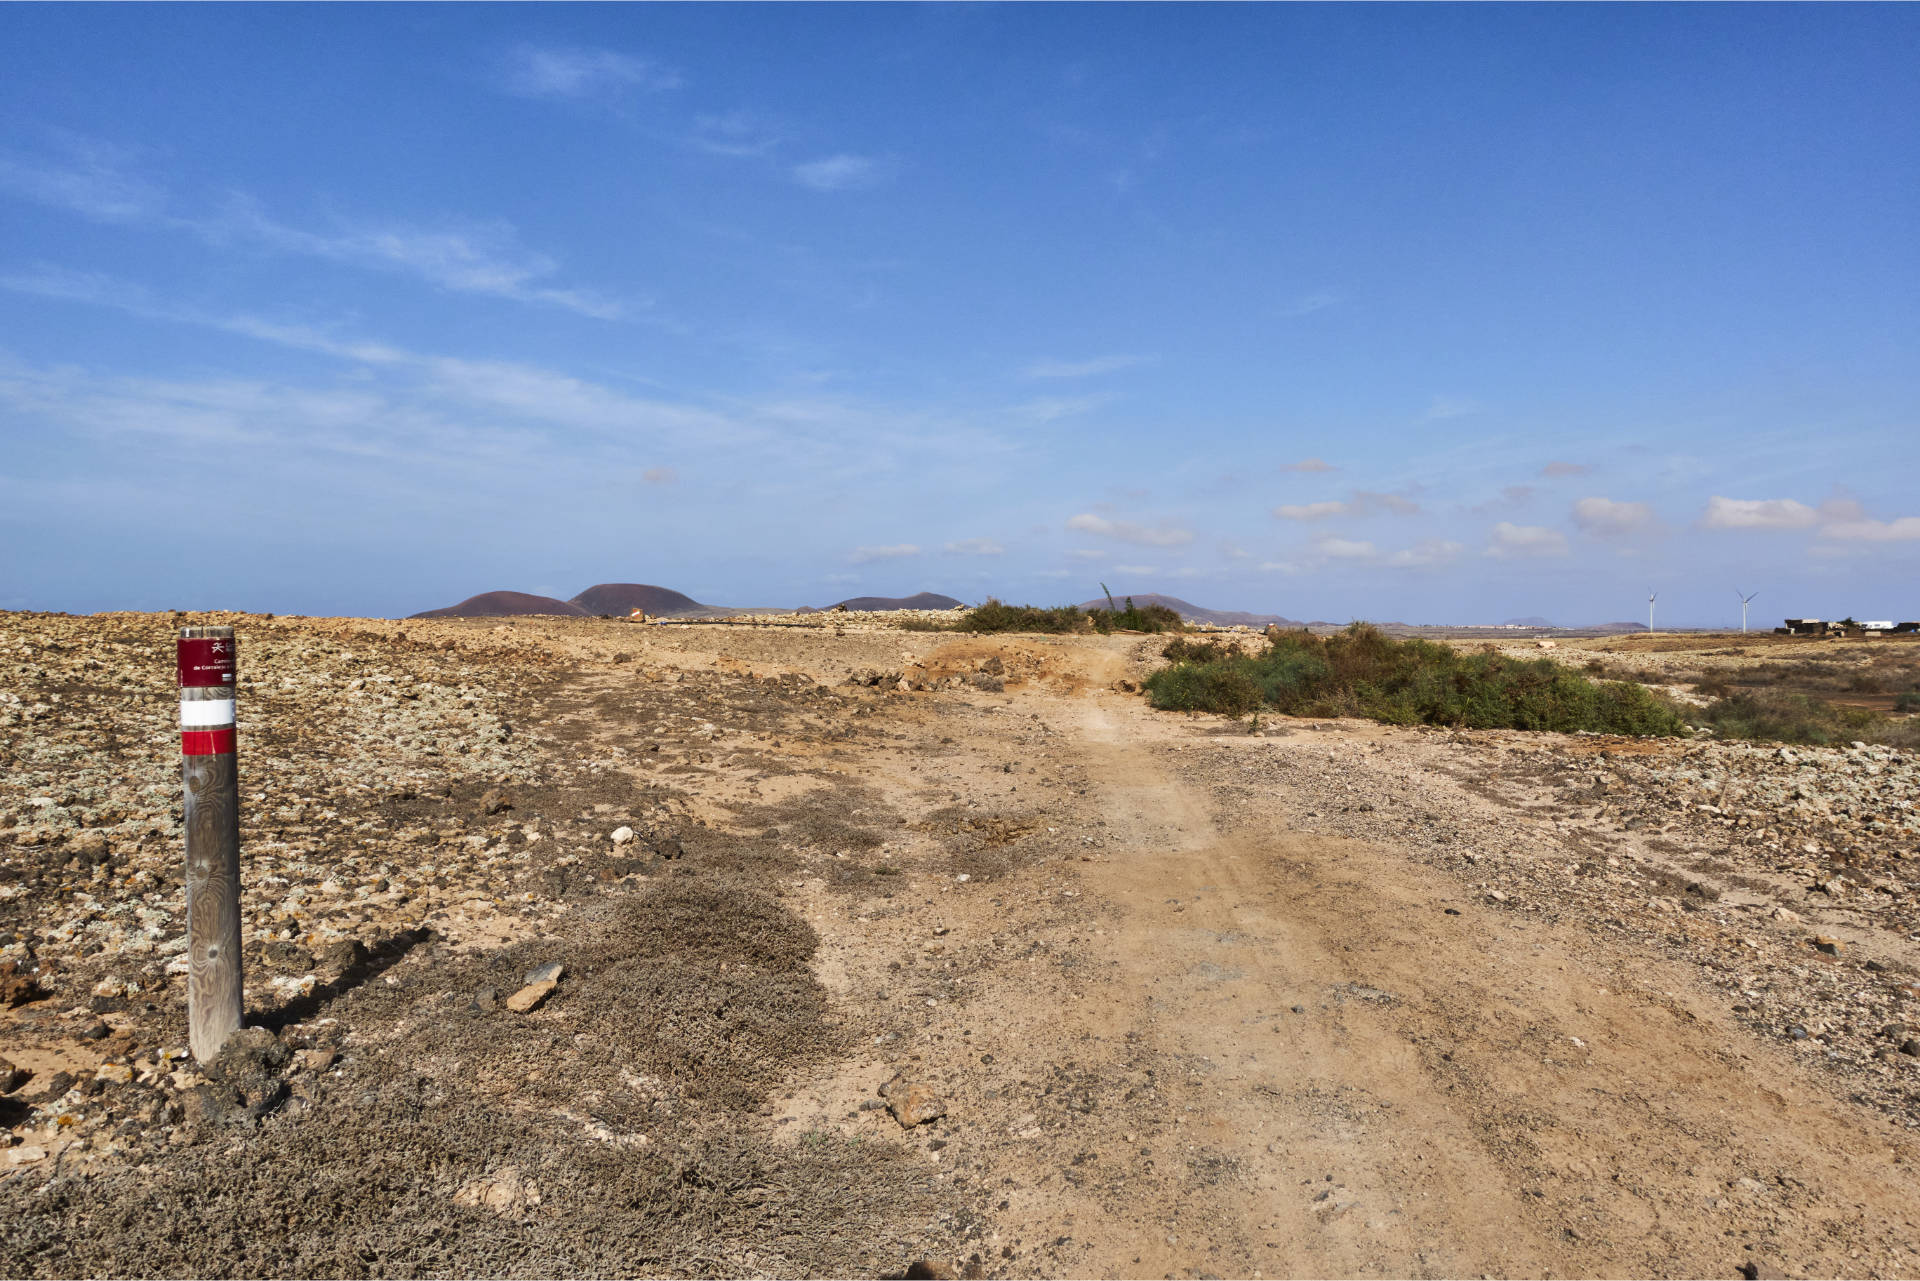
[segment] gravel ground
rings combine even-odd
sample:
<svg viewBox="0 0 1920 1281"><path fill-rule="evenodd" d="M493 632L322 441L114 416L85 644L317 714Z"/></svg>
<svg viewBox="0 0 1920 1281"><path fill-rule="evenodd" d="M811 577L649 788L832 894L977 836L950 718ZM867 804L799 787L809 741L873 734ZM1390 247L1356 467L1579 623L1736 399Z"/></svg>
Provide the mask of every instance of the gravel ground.
<svg viewBox="0 0 1920 1281"><path fill-rule="evenodd" d="M555 637L506 625L257 618L0 614L0 1028L0 1271L25 1276L137 1271L155 1275L882 1274L930 1252L952 1256L953 1199L889 1143L793 1145L755 1122L787 1072L835 1052L849 1034L809 969L815 936L768 892L787 858L765 842L723 840L690 811L688 786L722 756L755 788L785 770L738 746L772 725L800 731L831 697L810 680L643 667L604 646L606 627ZM247 1029L210 1065L187 1060L173 628L181 622L239 624ZM555 962L563 974L531 1007L515 1002ZM630 733L624 746L591 737L611 710ZM190 1219L197 1230L156 1240L151 1225Z"/></svg>

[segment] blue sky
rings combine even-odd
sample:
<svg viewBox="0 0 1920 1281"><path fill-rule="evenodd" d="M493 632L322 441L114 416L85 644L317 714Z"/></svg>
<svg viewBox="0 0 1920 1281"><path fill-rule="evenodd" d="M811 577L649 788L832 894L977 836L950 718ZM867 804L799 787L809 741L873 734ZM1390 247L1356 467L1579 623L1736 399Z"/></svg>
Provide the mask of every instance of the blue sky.
<svg viewBox="0 0 1920 1281"><path fill-rule="evenodd" d="M1737 622L1735 587L1758 593L1756 621L1791 614L1920 617L1920 8L1912 6L9 7L0 22L0 607L75 610L220 606L280 612L402 614L498 587L568 596L597 581L654 581L718 604L803 604L924 589L1049 603L1138 590L1299 617L1479 621L1538 614L1569 623L1641 617L1649 588L1674 625Z"/></svg>

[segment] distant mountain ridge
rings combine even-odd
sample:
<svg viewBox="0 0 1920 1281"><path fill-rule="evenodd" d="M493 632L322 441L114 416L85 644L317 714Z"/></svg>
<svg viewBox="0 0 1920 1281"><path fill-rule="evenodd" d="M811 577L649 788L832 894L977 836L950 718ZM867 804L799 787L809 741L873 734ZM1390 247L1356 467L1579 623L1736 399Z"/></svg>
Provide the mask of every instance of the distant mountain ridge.
<svg viewBox="0 0 1920 1281"><path fill-rule="evenodd" d="M408 617L415 619L545 615L588 616L588 612L575 604L549 597L511 591L492 591L473 596L453 606L419 612Z"/></svg>
<svg viewBox="0 0 1920 1281"><path fill-rule="evenodd" d="M708 607L677 591L653 585L626 583L602 583L589 588L572 598L571 603L588 614L626 616L636 608L651 616L670 616L708 611Z"/></svg>
<svg viewBox="0 0 1920 1281"><path fill-rule="evenodd" d="M538 595L509 591L484 592L452 606L424 611L408 616L419 619L538 615L627 617L637 608L650 617L724 616L748 611L706 605L680 592L656 585L633 583L601 583L585 589L569 601ZM960 607L964 602L943 594L924 592L905 598L863 597L852 598L830 607L859 612L906 610L942 611Z"/></svg>
<svg viewBox="0 0 1920 1281"><path fill-rule="evenodd" d="M1201 607L1181 599L1158 593L1134 594L1130 596L1137 608L1157 604L1173 610L1189 621L1221 626L1262 626L1273 624L1288 628L1306 626L1303 622L1279 615L1217 610ZM1108 609L1108 601L1103 597L1080 604L1081 610ZM1128 594L1114 593L1114 602L1124 608Z"/></svg>
<svg viewBox="0 0 1920 1281"><path fill-rule="evenodd" d="M863 612L875 612L901 610L926 610L930 611L949 610L959 607L964 603L950 596L929 592L921 592L913 596L902 598L864 597L850 598L827 608Z"/></svg>

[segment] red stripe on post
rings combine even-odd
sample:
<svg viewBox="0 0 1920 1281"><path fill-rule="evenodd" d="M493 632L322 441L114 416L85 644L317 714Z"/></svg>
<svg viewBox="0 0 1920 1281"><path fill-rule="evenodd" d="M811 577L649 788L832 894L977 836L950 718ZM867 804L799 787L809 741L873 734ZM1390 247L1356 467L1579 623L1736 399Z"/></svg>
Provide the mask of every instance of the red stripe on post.
<svg viewBox="0 0 1920 1281"><path fill-rule="evenodd" d="M235 750L235 731L232 727L212 730L182 730L182 755L206 755L233 754Z"/></svg>

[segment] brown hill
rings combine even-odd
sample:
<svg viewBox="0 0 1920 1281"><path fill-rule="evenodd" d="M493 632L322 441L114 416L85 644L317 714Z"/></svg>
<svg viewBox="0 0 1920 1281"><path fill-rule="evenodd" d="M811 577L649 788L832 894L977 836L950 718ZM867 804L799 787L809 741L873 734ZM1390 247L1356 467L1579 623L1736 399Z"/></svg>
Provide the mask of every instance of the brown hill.
<svg viewBox="0 0 1920 1281"><path fill-rule="evenodd" d="M1218 626L1264 626L1271 623L1290 628L1304 626L1301 622L1278 615L1216 610L1194 605L1182 599L1155 593L1133 594L1131 598L1135 606L1142 608L1157 604L1173 610L1190 622L1206 623ZM1087 610L1108 608L1107 600L1103 597L1095 600L1082 603L1079 608ZM1124 609L1127 598L1124 594L1115 593L1114 602Z"/></svg>
<svg viewBox="0 0 1920 1281"><path fill-rule="evenodd" d="M650 616L670 616L709 611L708 607L679 592L653 585L625 583L607 583L593 586L575 596L570 603L590 615L624 616L639 608Z"/></svg>
<svg viewBox="0 0 1920 1281"><path fill-rule="evenodd" d="M420 612L409 617L418 619L535 615L586 616L589 612L574 604L548 597L510 591L493 591L474 596L453 606Z"/></svg>
<svg viewBox="0 0 1920 1281"><path fill-rule="evenodd" d="M945 595L922 591L914 596L902 598L862 597L848 599L828 608L862 612L874 612L900 610L949 610L961 606L963 602Z"/></svg>

